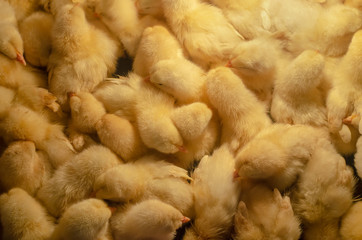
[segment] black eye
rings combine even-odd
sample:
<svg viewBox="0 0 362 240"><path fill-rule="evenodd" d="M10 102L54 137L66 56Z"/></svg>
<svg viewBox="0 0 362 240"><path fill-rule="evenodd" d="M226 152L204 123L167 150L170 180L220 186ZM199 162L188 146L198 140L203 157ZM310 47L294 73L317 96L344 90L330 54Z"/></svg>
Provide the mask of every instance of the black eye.
<svg viewBox="0 0 362 240"><path fill-rule="evenodd" d="M162 86L164 84L158 83L159 86Z"/></svg>

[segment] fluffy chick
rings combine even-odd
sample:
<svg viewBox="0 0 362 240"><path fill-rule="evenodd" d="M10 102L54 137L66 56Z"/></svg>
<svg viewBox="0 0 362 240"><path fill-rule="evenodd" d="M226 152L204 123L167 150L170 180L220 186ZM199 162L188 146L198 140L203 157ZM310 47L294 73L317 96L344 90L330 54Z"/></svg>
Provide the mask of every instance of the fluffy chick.
<svg viewBox="0 0 362 240"><path fill-rule="evenodd" d="M217 110L222 121L221 144L226 143L234 154L235 153L254 137L259 132L263 129L271 125L271 119L266 115L266 110L262 103L258 101L255 95L249 91L235 74L229 69L224 67L220 67L210 71L207 76L206 88L209 99L211 103Z"/></svg>
<svg viewBox="0 0 362 240"><path fill-rule="evenodd" d="M19 26L20 33L23 39L24 43L25 59L26 57L27 62L34 66L39 67L46 67L48 63L51 50L51 30L53 26L54 19L52 15L44 12L39 11L35 12L28 17L23 20Z"/></svg>
<svg viewBox="0 0 362 240"><path fill-rule="evenodd" d="M54 227L54 220L48 216L43 206L25 191L19 188L14 188L7 193L2 194L0 197L0 209L1 223L3 227L3 233L2 235L3 239L17 239L21 240L30 239L34 239L45 240L49 238L53 231Z"/></svg>
<svg viewBox="0 0 362 240"><path fill-rule="evenodd" d="M97 133L101 143L105 146L109 147L113 151L125 161L127 162L131 160L139 157L147 152L147 147L143 143L140 137L137 127L128 120L124 118L119 117L113 114L106 114L97 122L96 127Z"/></svg>
<svg viewBox="0 0 362 240"><path fill-rule="evenodd" d="M92 91L96 85L102 81L108 74L112 73L115 69L116 60L119 54L119 46L116 40L111 37L109 33L92 25L87 21L84 10L80 5L66 4L57 11L52 31L52 51L49 60L48 68L49 74L49 89L57 98L62 107L66 110L68 110L67 92Z"/></svg>
<svg viewBox="0 0 362 240"><path fill-rule="evenodd" d="M111 227L113 231L113 235L115 240L127 239L131 240L152 239L172 240L175 236L176 230L182 226L182 223L190 221L187 217L183 216L181 212L169 205L158 200L148 200L134 205L130 205L121 211L117 212L111 219Z"/></svg>
<svg viewBox="0 0 362 240"><path fill-rule="evenodd" d="M199 165L195 170L193 176L194 181L192 183L194 190L194 200L195 218L192 227L186 230L184 240L197 239L228 239L231 233L234 215L236 211L239 200L240 191L237 183L233 181L233 172L235 161L233 156L228 147L224 145L214 151L212 156L206 156L201 160Z"/></svg>
<svg viewBox="0 0 362 240"><path fill-rule="evenodd" d="M98 240L107 233L108 221L111 216L111 211L108 207L107 204L100 200L96 199L88 199L74 204L67 209L59 220L59 222L54 231L52 235L49 239L52 240L59 240L63 239L76 240L86 239L91 240Z"/></svg>
<svg viewBox="0 0 362 240"><path fill-rule="evenodd" d="M211 64L216 64L226 60L237 45L244 39L233 27L226 19L220 9L198 0L162 0L162 4L166 21L176 36L179 41L187 51L193 61L207 69Z"/></svg>
<svg viewBox="0 0 362 240"><path fill-rule="evenodd" d="M271 108L271 117L277 122L293 124L306 124L314 126L323 127L327 125L327 114L325 104L325 100L323 97L322 91L319 87L323 79L324 59L322 55L317 52L310 50L306 50L295 59L289 65L275 83Z"/></svg>
<svg viewBox="0 0 362 240"><path fill-rule="evenodd" d="M169 95L158 89L149 83L143 82L139 91L135 108L137 126L142 140L147 147L155 149L165 154L174 153L184 150L183 145L183 139L169 116L174 108L174 99Z"/></svg>
<svg viewBox="0 0 362 240"><path fill-rule="evenodd" d="M306 125L294 125L274 124L262 131L240 150L236 157L235 169L239 177L244 180L259 180L263 181L272 188L278 188L281 192L294 184L298 177L303 171L310 158L319 139L328 137L323 131Z"/></svg>
<svg viewBox="0 0 362 240"><path fill-rule="evenodd" d="M2 20L0 24L0 52L11 59L17 60L23 64L26 65L23 55L24 49L23 45L23 41L19 32L17 24L17 21L15 17L15 12L11 5L4 0L0 0L0 17Z"/></svg>
<svg viewBox="0 0 362 240"><path fill-rule="evenodd" d="M34 12L38 10L39 10L39 0L30 0L26 1L20 0L6 0L13 8L14 9L16 18L18 22L21 22L27 17Z"/></svg>
<svg viewBox="0 0 362 240"><path fill-rule="evenodd" d="M116 155L107 148L99 145L100 146L91 146L80 153L73 159L72 159L58 169L54 174L39 190L36 197L42 202L53 216L59 217L63 211L67 209L70 204L77 202L90 196L96 177L108 169L116 166L120 162Z"/></svg>
<svg viewBox="0 0 362 240"><path fill-rule="evenodd" d="M192 215L193 197L192 189L189 183L186 181L191 179L187 174L187 171L172 164L152 157L147 156L132 163L123 164L108 170L97 178L94 185L94 191L97 198L120 202L138 202L149 199L154 198L158 199L173 206L179 210L184 214L190 216Z"/></svg>
<svg viewBox="0 0 362 240"><path fill-rule="evenodd" d="M48 161L43 153L36 151L35 144L30 141L17 141L10 144L2 154L0 160L0 188L8 192L11 188L18 187L23 189L31 195L35 195L36 191L42 186L43 182L50 177L51 171L51 166L49 166Z"/></svg>
<svg viewBox="0 0 362 240"><path fill-rule="evenodd" d="M358 201L360 202L355 202L348 211L343 217L341 223L340 233L343 240L358 240L362 238L362 230L360 227L360 225L362 221L361 217L362 215L362 202Z"/></svg>
<svg viewBox="0 0 362 240"><path fill-rule="evenodd" d="M74 156L74 150L64 133L61 125L50 123L48 119L43 115L19 104L14 104L0 123L0 131L4 140L8 143L18 140L26 140L33 141L35 144L37 149L43 150L48 154L50 162L55 169Z"/></svg>
<svg viewBox="0 0 362 240"><path fill-rule="evenodd" d="M338 234L338 223L341 217L348 210L352 203L353 193L355 182L352 169L346 165L344 158L337 153L333 146L329 141L321 139L321 141L317 144L309 162L306 166L303 173L300 175L295 187L291 193L291 200L294 211L302 221L304 228L305 239L339 239Z"/></svg>
<svg viewBox="0 0 362 240"><path fill-rule="evenodd" d="M150 82L158 88L174 97L178 103L182 104L195 102L200 101L208 103L208 101L205 90L206 74L202 69L190 61L181 57L180 59L174 59L162 60L158 62L151 68L150 73Z"/></svg>
<svg viewBox="0 0 362 240"><path fill-rule="evenodd" d="M115 34L120 41L124 46L126 50L130 56L134 57L144 28L140 22L135 4L132 0L103 0L101 1L96 1L94 9L95 9L95 13L99 16L100 20L108 27L113 34Z"/></svg>
<svg viewBox="0 0 362 240"><path fill-rule="evenodd" d="M143 77L150 75L150 69L158 62L162 60L180 58L184 56L183 50L180 44L174 35L168 30L166 26L157 25L155 26L146 28L143 32L134 60L133 65L133 69L135 73Z"/></svg>
<svg viewBox="0 0 362 240"><path fill-rule="evenodd" d="M280 193L277 189L272 190L263 185L256 185L242 193L241 202L239 203L237 212L235 216L235 235L234 239L239 240L257 240L255 239L271 240L275 239L296 240L300 238L301 231L298 218L294 215L290 200L288 196L282 197Z"/></svg>

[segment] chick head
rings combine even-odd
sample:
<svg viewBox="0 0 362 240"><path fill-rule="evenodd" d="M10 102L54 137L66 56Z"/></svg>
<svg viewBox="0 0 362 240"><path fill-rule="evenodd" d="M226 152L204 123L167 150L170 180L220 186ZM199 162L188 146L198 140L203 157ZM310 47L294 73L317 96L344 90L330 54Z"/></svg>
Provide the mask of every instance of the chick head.
<svg viewBox="0 0 362 240"><path fill-rule="evenodd" d="M0 40L0 52L2 53L11 59L17 60L18 61L24 65L26 65L26 63L23 56L24 51L23 40L18 31L14 31L11 29L9 29L10 30L5 32L7 33L1 34L2 38ZM8 28L5 27L5 29L8 29Z"/></svg>

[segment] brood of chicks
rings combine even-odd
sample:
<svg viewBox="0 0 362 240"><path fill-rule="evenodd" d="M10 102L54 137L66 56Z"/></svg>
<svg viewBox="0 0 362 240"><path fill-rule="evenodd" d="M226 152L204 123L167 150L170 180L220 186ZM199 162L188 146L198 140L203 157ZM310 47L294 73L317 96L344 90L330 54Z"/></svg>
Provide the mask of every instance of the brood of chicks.
<svg viewBox="0 0 362 240"><path fill-rule="evenodd" d="M358 179L362 173L362 0L0 0L0 239L73 240L170 240L175 239L196 240L362 240L362 206L353 193ZM133 70L126 76L114 76L118 58L125 54L133 59ZM346 156L354 156L354 170L344 161Z"/></svg>

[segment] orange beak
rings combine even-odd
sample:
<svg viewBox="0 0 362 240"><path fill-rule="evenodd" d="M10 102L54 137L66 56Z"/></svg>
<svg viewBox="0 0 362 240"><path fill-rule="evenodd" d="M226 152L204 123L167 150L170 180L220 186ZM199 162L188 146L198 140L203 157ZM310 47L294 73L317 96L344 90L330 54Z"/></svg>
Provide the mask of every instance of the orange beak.
<svg viewBox="0 0 362 240"><path fill-rule="evenodd" d="M113 207L108 207L113 215L114 212L116 212L117 208Z"/></svg>
<svg viewBox="0 0 362 240"><path fill-rule="evenodd" d="M16 60L23 64L25 66L26 66L26 62L23 56L20 52L15 53L17 54Z"/></svg>
<svg viewBox="0 0 362 240"><path fill-rule="evenodd" d="M236 180L240 177L237 170L235 170L233 174L234 181L235 180Z"/></svg>
<svg viewBox="0 0 362 240"><path fill-rule="evenodd" d="M356 115L352 115L346 118L344 118L342 122L345 124L351 124L353 120L354 119L358 116Z"/></svg>
<svg viewBox="0 0 362 240"><path fill-rule="evenodd" d="M186 148L183 146L176 146L180 152L187 153L188 152Z"/></svg>
<svg viewBox="0 0 362 240"><path fill-rule="evenodd" d="M184 216L181 220L181 221L183 224L189 222L190 220L190 218Z"/></svg>
<svg viewBox="0 0 362 240"><path fill-rule="evenodd" d="M229 60L225 66L226 67L227 67L231 68L232 66L231 60Z"/></svg>
<svg viewBox="0 0 362 240"><path fill-rule="evenodd" d="M69 99L74 96L75 96L77 95L73 92L68 92L67 95Z"/></svg>
<svg viewBox="0 0 362 240"><path fill-rule="evenodd" d="M144 81L148 83L150 83L150 76L146 76L148 77L144 78Z"/></svg>

